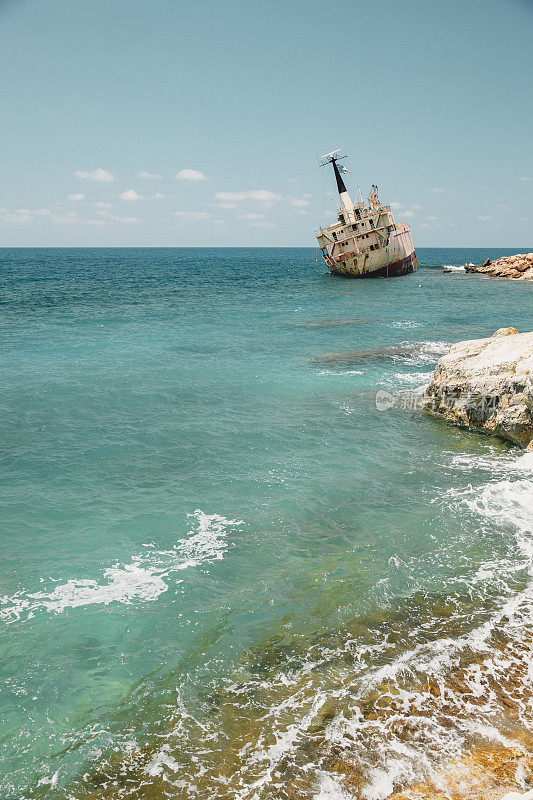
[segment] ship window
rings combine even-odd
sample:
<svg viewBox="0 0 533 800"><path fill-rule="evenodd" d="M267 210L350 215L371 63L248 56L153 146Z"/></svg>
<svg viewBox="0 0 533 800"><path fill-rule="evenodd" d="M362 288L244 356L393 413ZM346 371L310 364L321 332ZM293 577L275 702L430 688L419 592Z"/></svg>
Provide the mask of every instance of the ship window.
<svg viewBox="0 0 533 800"><path fill-rule="evenodd" d="M353 231L357 230L357 225L355 224L353 225L352 226L352 230L355 230Z"/></svg>
<svg viewBox="0 0 533 800"><path fill-rule="evenodd" d="M374 220L372 219L369 220L371 226L374 227Z"/></svg>

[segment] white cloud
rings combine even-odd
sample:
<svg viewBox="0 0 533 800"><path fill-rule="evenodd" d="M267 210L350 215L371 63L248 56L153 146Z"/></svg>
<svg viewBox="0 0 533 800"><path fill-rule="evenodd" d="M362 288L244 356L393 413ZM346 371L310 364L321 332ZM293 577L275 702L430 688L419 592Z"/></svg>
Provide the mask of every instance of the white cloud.
<svg viewBox="0 0 533 800"><path fill-rule="evenodd" d="M144 179L153 180L160 180L162 176L159 174L152 173L145 171L141 171L137 173L137 177Z"/></svg>
<svg viewBox="0 0 533 800"><path fill-rule="evenodd" d="M237 208L237 204L235 203L226 202L222 202L217 205L221 208L228 209L233 209Z"/></svg>
<svg viewBox="0 0 533 800"><path fill-rule="evenodd" d="M447 193L448 191L449 190L443 187L435 187L430 190L434 193L441 194Z"/></svg>
<svg viewBox="0 0 533 800"><path fill-rule="evenodd" d="M239 219L250 220L257 220L264 219L264 215L260 214L252 213L243 213L245 214L241 214L237 215Z"/></svg>
<svg viewBox="0 0 533 800"><path fill-rule="evenodd" d="M165 199L169 196L162 193L156 192L151 197L151 199Z"/></svg>
<svg viewBox="0 0 533 800"><path fill-rule="evenodd" d="M118 215L109 215L109 220L115 222L127 224L136 224L140 222L139 218L131 217L122 217Z"/></svg>
<svg viewBox="0 0 533 800"><path fill-rule="evenodd" d="M129 201L134 201L143 200L144 198L143 196L138 194L134 189L125 190L125 191L118 195L121 199Z"/></svg>
<svg viewBox="0 0 533 800"><path fill-rule="evenodd" d="M477 216L477 220L480 221L487 221L491 219L492 218L488 215L480 215L482 216Z"/></svg>
<svg viewBox="0 0 533 800"><path fill-rule="evenodd" d="M71 201L81 201L85 198L85 194L79 193L68 194L68 200Z"/></svg>
<svg viewBox="0 0 533 800"><path fill-rule="evenodd" d="M414 204L408 207L410 208L405 207L402 203L395 201L388 203L392 209L401 212L401 216L408 218L414 217L414 212L421 210L421 206L417 204Z"/></svg>
<svg viewBox="0 0 533 800"><path fill-rule="evenodd" d="M302 215L309 215L309 212L305 211L306 210L299 209L297 212L297 214Z"/></svg>
<svg viewBox="0 0 533 800"><path fill-rule="evenodd" d="M25 213L4 211L4 212L0 214L0 219L5 222L12 223L22 223L31 222L32 218L31 214Z"/></svg>
<svg viewBox="0 0 533 800"><path fill-rule="evenodd" d="M533 179L533 178L532 178L528 176L520 176L518 180L522 182L531 182Z"/></svg>
<svg viewBox="0 0 533 800"><path fill-rule="evenodd" d="M437 222L437 218L434 216L429 215L424 218L429 222Z"/></svg>
<svg viewBox="0 0 533 800"><path fill-rule="evenodd" d="M20 208L13 212L0 213L0 220L11 223L20 223L39 222L43 221L62 224L69 223L84 223L87 221L80 217L76 211L70 210L63 213L58 213L52 209L46 208L32 209Z"/></svg>
<svg viewBox="0 0 533 800"><path fill-rule="evenodd" d="M202 172L197 170L186 168L176 173L175 178L183 180L194 181L202 181L207 179L206 175Z"/></svg>
<svg viewBox="0 0 533 800"><path fill-rule="evenodd" d="M81 170L74 173L75 177L92 180L98 182L111 182L115 180L114 175L110 172L101 168L98 168L92 171L85 171Z"/></svg>
<svg viewBox="0 0 533 800"><path fill-rule="evenodd" d="M508 204L494 204L494 207L502 211L509 212L512 210Z"/></svg>
<svg viewBox="0 0 533 800"><path fill-rule="evenodd" d="M99 202L94 202L93 205L95 208L104 209L109 209L114 208L112 204L106 201L97 201Z"/></svg>
<svg viewBox="0 0 533 800"><path fill-rule="evenodd" d="M233 192L219 192L215 194L215 199L230 202L241 202L247 200L253 200L267 202L272 202L281 200L282 196L268 190L262 189L257 190Z"/></svg>
<svg viewBox="0 0 533 800"><path fill-rule="evenodd" d="M27 215L45 217L49 217L53 215L51 210L47 208L42 208L38 209L30 210L23 208L17 210L16 214ZM67 213L73 216L77 213L72 211Z"/></svg>
<svg viewBox="0 0 533 800"><path fill-rule="evenodd" d="M251 227L253 227L263 229L271 229L276 227L275 223L267 221L259 221L251 223Z"/></svg>
<svg viewBox="0 0 533 800"><path fill-rule="evenodd" d="M178 211L173 213L174 215L185 221L198 221L204 219L210 218L211 214L201 211Z"/></svg>
<svg viewBox="0 0 533 800"><path fill-rule="evenodd" d="M289 198L290 204L297 207L304 207L309 205L309 198L312 196L308 194L304 194L301 198L293 197Z"/></svg>

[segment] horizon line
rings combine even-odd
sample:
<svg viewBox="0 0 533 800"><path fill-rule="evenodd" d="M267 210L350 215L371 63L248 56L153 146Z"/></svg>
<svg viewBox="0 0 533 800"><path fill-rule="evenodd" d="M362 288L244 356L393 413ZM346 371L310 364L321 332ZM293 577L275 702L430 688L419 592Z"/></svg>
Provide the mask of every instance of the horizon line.
<svg viewBox="0 0 533 800"><path fill-rule="evenodd" d="M318 250L319 248L315 245L211 245L207 246L193 245L0 245L0 250L23 249L142 249L258 249L299 249ZM421 245L415 249L477 249L481 250L490 249L515 249L517 246L493 245L484 246L474 245ZM518 248L527 250L529 248Z"/></svg>

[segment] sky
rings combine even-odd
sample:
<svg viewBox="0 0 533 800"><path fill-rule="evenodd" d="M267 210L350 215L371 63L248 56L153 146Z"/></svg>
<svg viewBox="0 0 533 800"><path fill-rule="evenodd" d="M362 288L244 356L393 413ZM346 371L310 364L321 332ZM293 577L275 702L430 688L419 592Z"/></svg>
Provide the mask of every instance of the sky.
<svg viewBox="0 0 533 800"><path fill-rule="evenodd" d="M314 229L334 221L337 199L331 167L319 168L316 156L340 147L346 153L347 187L353 193L358 182L365 196L376 182L382 202L392 203L396 220L409 222L415 246L533 247L533 0L194 0L0 0L0 246L315 246Z"/></svg>

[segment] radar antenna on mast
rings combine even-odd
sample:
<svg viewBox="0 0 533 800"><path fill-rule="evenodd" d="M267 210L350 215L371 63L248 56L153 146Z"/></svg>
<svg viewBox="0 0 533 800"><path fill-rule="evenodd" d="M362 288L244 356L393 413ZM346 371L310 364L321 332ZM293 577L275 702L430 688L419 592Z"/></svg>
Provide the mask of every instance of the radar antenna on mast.
<svg viewBox="0 0 533 800"><path fill-rule="evenodd" d="M328 153L321 156L322 161L320 162L320 166L324 166L330 163L343 159L347 157L346 155L338 155L342 152L340 148L329 153Z"/></svg>
<svg viewBox="0 0 533 800"><path fill-rule="evenodd" d="M341 154L341 148L333 151L322 156L322 161L320 162L320 166L325 166L329 164L333 165L333 169L336 180L339 195L347 194L346 186L341 175L346 173L349 171L342 165L338 165L337 162L342 159L346 158L346 156Z"/></svg>

